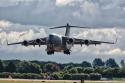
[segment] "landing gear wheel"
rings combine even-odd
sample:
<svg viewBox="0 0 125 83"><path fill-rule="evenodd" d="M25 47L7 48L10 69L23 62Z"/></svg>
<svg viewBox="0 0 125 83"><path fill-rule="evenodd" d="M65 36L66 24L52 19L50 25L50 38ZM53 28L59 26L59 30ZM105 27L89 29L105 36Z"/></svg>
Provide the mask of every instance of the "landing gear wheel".
<svg viewBox="0 0 125 83"><path fill-rule="evenodd" d="M64 54L70 55L70 50L66 49L68 50L64 50Z"/></svg>
<svg viewBox="0 0 125 83"><path fill-rule="evenodd" d="M51 54L48 50L47 53L48 55L52 55Z"/></svg>
<svg viewBox="0 0 125 83"><path fill-rule="evenodd" d="M47 51L47 54L50 55L54 54L54 51Z"/></svg>
<svg viewBox="0 0 125 83"><path fill-rule="evenodd" d="M54 54L54 51L51 51L52 54Z"/></svg>

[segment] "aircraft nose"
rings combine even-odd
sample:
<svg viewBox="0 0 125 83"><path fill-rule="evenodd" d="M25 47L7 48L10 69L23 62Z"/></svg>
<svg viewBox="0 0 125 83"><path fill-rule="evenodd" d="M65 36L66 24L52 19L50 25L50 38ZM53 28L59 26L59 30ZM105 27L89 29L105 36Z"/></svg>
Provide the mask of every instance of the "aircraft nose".
<svg viewBox="0 0 125 83"><path fill-rule="evenodd" d="M49 35L49 39L52 40L53 39L53 35Z"/></svg>
<svg viewBox="0 0 125 83"><path fill-rule="evenodd" d="M49 35L49 43L52 44L53 44L52 39L53 41L53 35Z"/></svg>

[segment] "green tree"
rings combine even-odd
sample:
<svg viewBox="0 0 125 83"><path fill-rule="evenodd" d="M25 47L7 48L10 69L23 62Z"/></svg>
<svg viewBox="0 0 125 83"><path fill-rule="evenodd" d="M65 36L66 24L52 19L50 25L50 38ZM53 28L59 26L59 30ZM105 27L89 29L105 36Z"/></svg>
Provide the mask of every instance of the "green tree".
<svg viewBox="0 0 125 83"><path fill-rule="evenodd" d="M32 71L30 72L34 73L38 73L38 74L42 72L40 65L36 64L37 63L32 63L30 66Z"/></svg>
<svg viewBox="0 0 125 83"><path fill-rule="evenodd" d="M95 68L94 69L94 73L98 73L102 74L105 69L104 67L97 67Z"/></svg>
<svg viewBox="0 0 125 83"><path fill-rule="evenodd" d="M121 73L120 68L108 68L104 70L102 74L103 77L108 77L109 78L116 77L120 77L120 71Z"/></svg>
<svg viewBox="0 0 125 83"><path fill-rule="evenodd" d="M26 61L24 61L19 64L18 72L23 73L41 73L42 71L43 70L39 67L41 66L35 63L33 63Z"/></svg>
<svg viewBox="0 0 125 83"><path fill-rule="evenodd" d="M0 72L3 72L4 68L3 63L0 59Z"/></svg>
<svg viewBox="0 0 125 83"><path fill-rule="evenodd" d="M64 67L64 70L68 70L74 67L73 66L73 65L68 65Z"/></svg>
<svg viewBox="0 0 125 83"><path fill-rule="evenodd" d="M113 76L113 72L114 74L113 69L114 68L108 68L104 70L102 75L105 77L110 78L114 77Z"/></svg>
<svg viewBox="0 0 125 83"><path fill-rule="evenodd" d="M122 67L124 67L125 65L125 64L124 60L120 60L122 61L120 62Z"/></svg>
<svg viewBox="0 0 125 83"><path fill-rule="evenodd" d="M77 68L71 68L69 71L69 73L78 73Z"/></svg>
<svg viewBox="0 0 125 83"><path fill-rule="evenodd" d="M109 58L111 59L108 59L105 63L106 67L116 68L119 67L115 60L116 59Z"/></svg>
<svg viewBox="0 0 125 83"><path fill-rule="evenodd" d="M83 68L81 67L76 67L76 68L78 72L79 73L83 73Z"/></svg>
<svg viewBox="0 0 125 83"><path fill-rule="evenodd" d="M58 65L53 63L49 63L45 64L45 66L43 68L44 72L55 72L60 71L60 69Z"/></svg>
<svg viewBox="0 0 125 83"><path fill-rule="evenodd" d="M72 70L73 66L74 65L68 65L64 67L63 71L64 73L68 73L71 68Z"/></svg>
<svg viewBox="0 0 125 83"><path fill-rule="evenodd" d="M62 72L55 72L53 73L52 74L52 78L55 80L62 80L63 78L64 73L63 75Z"/></svg>
<svg viewBox="0 0 125 83"><path fill-rule="evenodd" d="M12 72L10 73L15 72L16 72L16 66L13 62L9 62L7 66L6 67L6 71L8 72Z"/></svg>
<svg viewBox="0 0 125 83"><path fill-rule="evenodd" d="M125 64L124 60L121 60L121 64L122 68L121 66L120 71L119 77L124 77L125 79Z"/></svg>
<svg viewBox="0 0 125 83"><path fill-rule="evenodd" d="M94 66L92 67L97 67L104 66L104 62L101 60L103 59L97 58L95 60L94 58L92 65Z"/></svg>
<svg viewBox="0 0 125 83"><path fill-rule="evenodd" d="M100 75L102 74L96 73L91 73L90 75L90 79L93 80L100 80L102 76Z"/></svg>
<svg viewBox="0 0 125 83"><path fill-rule="evenodd" d="M82 67L91 67L91 63L87 62L88 61L83 61L81 64Z"/></svg>
<svg viewBox="0 0 125 83"><path fill-rule="evenodd" d="M123 66L120 70L120 74L119 75L120 77L124 77L125 79L125 66Z"/></svg>
<svg viewBox="0 0 125 83"><path fill-rule="evenodd" d="M72 77L71 74L64 74L63 79L66 80L71 80Z"/></svg>
<svg viewBox="0 0 125 83"><path fill-rule="evenodd" d="M89 74L94 72L94 69L92 68L85 68L83 72Z"/></svg>

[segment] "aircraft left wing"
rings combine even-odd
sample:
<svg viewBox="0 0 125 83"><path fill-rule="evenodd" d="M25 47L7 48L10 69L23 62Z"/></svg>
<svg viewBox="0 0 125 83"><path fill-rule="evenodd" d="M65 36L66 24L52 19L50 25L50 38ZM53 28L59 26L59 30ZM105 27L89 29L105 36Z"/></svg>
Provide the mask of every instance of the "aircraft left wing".
<svg viewBox="0 0 125 83"><path fill-rule="evenodd" d="M115 44L117 42L117 38L115 42L111 42L99 41L91 40L83 39L79 39L75 38L74 40L74 44L80 44L80 45L84 44L88 46L89 45L96 45L104 43L111 44Z"/></svg>
<svg viewBox="0 0 125 83"><path fill-rule="evenodd" d="M41 46L39 45L46 45L46 36L45 38L41 38L33 40L27 40L29 41L25 40L21 42L9 43L8 42L7 40L7 45L13 45L20 44L26 46L33 45L33 46L37 45Z"/></svg>

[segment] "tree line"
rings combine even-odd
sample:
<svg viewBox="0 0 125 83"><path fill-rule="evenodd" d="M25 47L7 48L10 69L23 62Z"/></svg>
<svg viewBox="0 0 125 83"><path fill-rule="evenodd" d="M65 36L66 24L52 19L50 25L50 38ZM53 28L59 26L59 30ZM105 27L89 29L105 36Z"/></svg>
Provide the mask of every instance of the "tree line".
<svg viewBox="0 0 125 83"><path fill-rule="evenodd" d="M64 80L62 79L69 80L78 80L82 79L93 80L99 80L103 77L110 78L125 78L125 63L122 59L119 66L115 59L111 58L105 61L101 61L103 60L99 58L95 58L91 63L87 61L83 61L82 63L68 63L62 64L64 63L59 63L48 61L49 62L37 61L30 61L12 60L0 60L0 78L5 78L9 76L13 77L11 78L15 78L34 79L53 79Z"/></svg>

